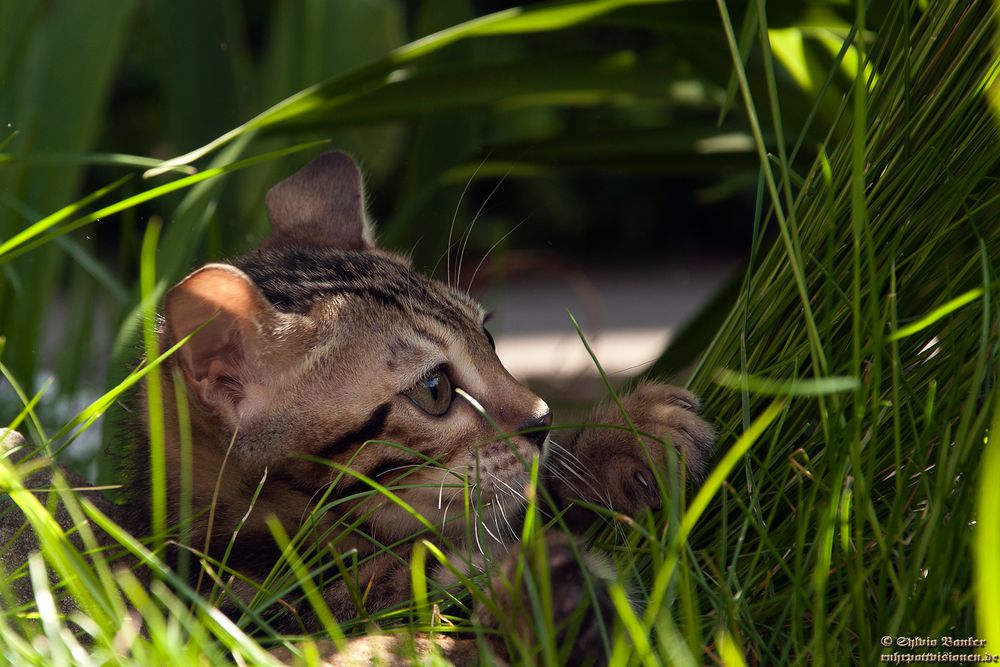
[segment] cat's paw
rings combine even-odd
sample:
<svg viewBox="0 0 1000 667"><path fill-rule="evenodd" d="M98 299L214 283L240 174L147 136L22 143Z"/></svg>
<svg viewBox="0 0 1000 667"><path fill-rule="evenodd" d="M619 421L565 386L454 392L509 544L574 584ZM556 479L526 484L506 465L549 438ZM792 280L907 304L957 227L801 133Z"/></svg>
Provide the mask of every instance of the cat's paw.
<svg viewBox="0 0 1000 667"><path fill-rule="evenodd" d="M544 570L538 567L537 554L528 550L523 544L517 545L500 565L492 578L488 593L491 605L477 604L477 617L495 654L517 662L540 653L543 634L555 639L553 648L562 657L561 664L586 665L602 665L607 663L607 649L601 635L611 636L615 610L607 590L608 581L615 578L613 567L607 559L577 544L563 532L553 530L544 534ZM550 590L550 600L541 600L545 589ZM547 587L542 584L542 575L548 580Z"/></svg>
<svg viewBox="0 0 1000 667"><path fill-rule="evenodd" d="M671 469L667 447L672 444L677 455L675 460L684 464L686 480L693 485L700 484L706 473L716 434L711 425L699 416L701 403L693 393L679 387L654 383L643 383L621 398L622 406L641 437L637 438L617 404L612 402L596 409L588 421L592 426L581 429L563 450L554 446L552 466L569 493L562 494L631 514L647 507L658 508L663 504L655 475L667 475Z"/></svg>

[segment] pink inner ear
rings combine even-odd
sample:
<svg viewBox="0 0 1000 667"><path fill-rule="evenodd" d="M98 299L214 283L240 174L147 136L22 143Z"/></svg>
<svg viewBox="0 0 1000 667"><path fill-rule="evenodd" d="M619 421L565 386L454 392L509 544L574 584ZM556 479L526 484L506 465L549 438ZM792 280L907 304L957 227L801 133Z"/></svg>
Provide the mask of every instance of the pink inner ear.
<svg viewBox="0 0 1000 667"><path fill-rule="evenodd" d="M258 324L267 318L271 308L247 276L234 267L223 265L209 265L191 275L168 294L166 302L166 322L171 341L177 341L197 331L179 353L193 388L205 401L222 398L235 404L248 394L247 388L255 379L254 365L260 345Z"/></svg>

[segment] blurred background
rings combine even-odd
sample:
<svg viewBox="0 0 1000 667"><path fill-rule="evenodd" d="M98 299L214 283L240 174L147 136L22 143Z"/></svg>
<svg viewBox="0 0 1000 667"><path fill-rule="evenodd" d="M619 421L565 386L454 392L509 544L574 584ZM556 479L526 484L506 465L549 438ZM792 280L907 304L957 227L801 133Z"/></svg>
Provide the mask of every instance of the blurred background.
<svg viewBox="0 0 1000 667"><path fill-rule="evenodd" d="M321 138L354 154L368 176L369 205L382 245L411 254L417 268L468 287L492 309L499 354L514 374L572 406L602 394L602 383L566 312L576 317L612 379L624 381L645 370L674 378L694 363L728 312L751 250L771 237L761 224L759 157L735 79L726 28L716 4L704 1L516 3L495 0L316 0L274 3L257 0L107 0L35 2L0 0L0 240L9 240L32 223L112 183L116 187L72 212L71 220L115 201L124 209L68 231L57 225L49 242L2 256L0 267L0 334L5 337L0 422L7 423L36 392L41 425L54 430L120 380L140 357L138 267L143 230L154 216L165 222L157 259L158 296L200 262L239 255L265 236L264 192L325 147L312 147L149 198L141 195L193 172L194 168L144 179L144 170L230 133L226 141L186 161L201 171ZM846 42L855 12L849 2L768 2L766 40L759 40L755 3L729 3L729 21L763 119L774 118L763 99L780 100L780 119L761 128L761 139L771 152L782 138L791 165L807 168L835 124L857 63ZM69 452L79 466L103 451L92 428ZM883 8L874 1L867 14L867 30L877 31ZM770 87L764 62L776 65Z"/></svg>

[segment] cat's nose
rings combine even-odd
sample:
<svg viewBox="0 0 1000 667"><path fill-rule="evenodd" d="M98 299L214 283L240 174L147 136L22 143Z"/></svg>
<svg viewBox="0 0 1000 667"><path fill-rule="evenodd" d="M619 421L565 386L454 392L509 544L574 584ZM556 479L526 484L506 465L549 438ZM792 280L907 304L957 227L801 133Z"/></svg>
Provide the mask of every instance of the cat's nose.
<svg viewBox="0 0 1000 667"><path fill-rule="evenodd" d="M519 426L517 430L526 439L540 449L542 449L552 423L552 412L546 407L544 413L539 416L534 417Z"/></svg>

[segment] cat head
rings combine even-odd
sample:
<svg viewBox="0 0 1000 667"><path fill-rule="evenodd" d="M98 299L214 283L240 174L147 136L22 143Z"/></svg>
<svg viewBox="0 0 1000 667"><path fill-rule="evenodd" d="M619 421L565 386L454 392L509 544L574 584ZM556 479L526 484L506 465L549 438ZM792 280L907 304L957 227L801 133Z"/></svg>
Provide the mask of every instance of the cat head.
<svg viewBox="0 0 1000 667"><path fill-rule="evenodd" d="M195 504L215 502L217 516L241 516L267 470L254 516L260 521L274 513L293 531L318 493L335 481L332 497L343 497L372 488L361 476L387 486L396 480L396 494L430 521L442 524L447 504L468 485L487 507L499 504L517 511L533 457L542 453L551 416L548 406L507 372L495 354L482 309L468 294L413 271L405 258L377 247L365 210L363 182L357 164L343 152L327 152L269 191L266 200L273 231L260 248L228 264L212 263L187 276L166 295L162 344L171 345L189 336L164 375L181 379L190 405L194 447ZM368 529L380 540L401 539L414 533L414 519L397 504L380 497L362 502L371 517ZM177 445L167 447L171 493L177 492L180 457ZM455 535L465 529L449 524L444 531Z"/></svg>

